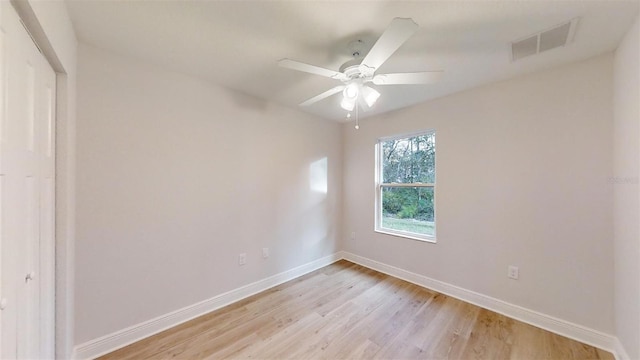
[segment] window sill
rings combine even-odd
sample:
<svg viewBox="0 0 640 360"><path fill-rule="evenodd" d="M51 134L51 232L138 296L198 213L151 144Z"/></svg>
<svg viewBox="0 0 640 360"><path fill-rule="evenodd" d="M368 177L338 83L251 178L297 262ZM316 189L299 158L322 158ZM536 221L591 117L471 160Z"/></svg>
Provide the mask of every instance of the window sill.
<svg viewBox="0 0 640 360"><path fill-rule="evenodd" d="M375 232L387 235L409 239L428 243L436 244L437 242L435 237L420 237L407 233L397 232L391 231L384 229L374 229Z"/></svg>

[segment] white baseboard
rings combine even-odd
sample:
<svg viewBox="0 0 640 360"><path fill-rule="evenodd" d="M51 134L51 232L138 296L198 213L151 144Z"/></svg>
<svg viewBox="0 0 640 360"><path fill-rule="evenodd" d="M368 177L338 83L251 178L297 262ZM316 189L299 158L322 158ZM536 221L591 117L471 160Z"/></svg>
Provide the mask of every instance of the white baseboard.
<svg viewBox="0 0 640 360"><path fill-rule="evenodd" d="M347 260L386 274L447 295L523 322L549 331L596 347L616 354L617 346L617 338L611 335L576 324L550 316L482 294L440 281L360 256L347 252L343 252L343 258Z"/></svg>
<svg viewBox="0 0 640 360"><path fill-rule="evenodd" d="M617 337L616 339L615 337L614 345L614 349L613 353L616 359L617 360L631 360L631 358L626 351L624 347Z"/></svg>
<svg viewBox="0 0 640 360"><path fill-rule="evenodd" d="M189 306L113 333L81 344L74 348L74 359L93 359L160 332L250 296L328 265L342 258L369 268L487 309L575 340L612 352L618 360L628 360L629 358L624 348L617 338L611 335L547 315L482 294L360 256L344 251L340 251L334 254L278 274Z"/></svg>
<svg viewBox="0 0 640 360"><path fill-rule="evenodd" d="M284 272L269 277L200 302L127 328L84 343L74 347L73 359L93 359L160 332L250 296L308 273L328 265L343 258L342 251Z"/></svg>

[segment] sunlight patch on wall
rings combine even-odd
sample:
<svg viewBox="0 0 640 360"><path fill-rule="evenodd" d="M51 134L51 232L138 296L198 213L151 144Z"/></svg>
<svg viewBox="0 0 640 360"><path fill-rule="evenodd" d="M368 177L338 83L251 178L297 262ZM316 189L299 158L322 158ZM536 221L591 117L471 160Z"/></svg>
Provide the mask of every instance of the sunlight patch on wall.
<svg viewBox="0 0 640 360"><path fill-rule="evenodd" d="M328 161L327 156L310 164L309 174L310 188L312 191L325 194L328 192L327 182L328 166Z"/></svg>

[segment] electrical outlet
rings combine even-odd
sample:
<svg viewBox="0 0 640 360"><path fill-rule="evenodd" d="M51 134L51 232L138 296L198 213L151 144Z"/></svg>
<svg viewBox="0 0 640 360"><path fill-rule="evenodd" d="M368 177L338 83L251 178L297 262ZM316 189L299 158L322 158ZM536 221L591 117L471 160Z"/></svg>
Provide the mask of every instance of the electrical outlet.
<svg viewBox="0 0 640 360"><path fill-rule="evenodd" d="M350 238L351 240L355 240L356 238L356 232L354 231L352 232L351 233Z"/></svg>
<svg viewBox="0 0 640 360"><path fill-rule="evenodd" d="M263 248L262 249L262 257L266 259L267 258L269 257L269 248L265 248L267 247Z"/></svg>
<svg viewBox="0 0 640 360"><path fill-rule="evenodd" d="M515 280L518 280L519 276L519 268L516 266L511 266L513 265L509 266L508 267L508 277Z"/></svg>
<svg viewBox="0 0 640 360"><path fill-rule="evenodd" d="M241 265L245 265L247 260L246 255L246 253L240 253L238 259L238 264Z"/></svg>

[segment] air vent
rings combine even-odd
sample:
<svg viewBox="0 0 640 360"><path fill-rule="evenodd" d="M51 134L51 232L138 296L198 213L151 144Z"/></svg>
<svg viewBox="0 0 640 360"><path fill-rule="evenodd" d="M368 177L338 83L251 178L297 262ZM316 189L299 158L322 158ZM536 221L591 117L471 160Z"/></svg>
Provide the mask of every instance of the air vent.
<svg viewBox="0 0 640 360"><path fill-rule="evenodd" d="M517 41L511 43L512 62L514 61L552 49L564 46L572 41L578 21L578 17L568 22L558 25L552 28L526 37Z"/></svg>

